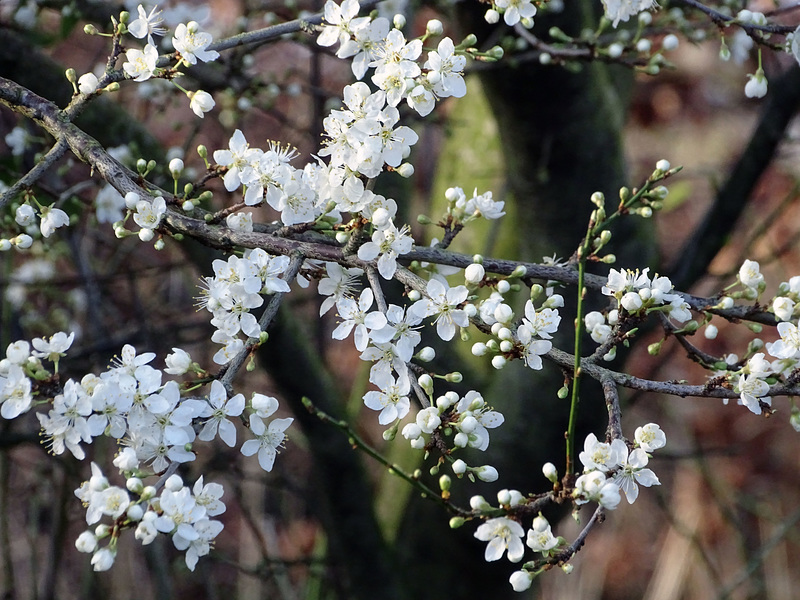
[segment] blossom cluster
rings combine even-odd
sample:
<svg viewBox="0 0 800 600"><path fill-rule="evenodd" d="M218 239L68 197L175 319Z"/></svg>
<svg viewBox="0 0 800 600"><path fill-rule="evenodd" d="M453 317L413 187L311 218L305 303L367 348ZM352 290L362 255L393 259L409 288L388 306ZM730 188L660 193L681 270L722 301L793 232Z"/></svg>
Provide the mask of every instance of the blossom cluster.
<svg viewBox="0 0 800 600"><path fill-rule="evenodd" d="M278 409L277 399L256 392L248 402L241 393L230 397L220 381L212 380L207 398L185 397L177 381L162 382L163 374L183 375L197 368L186 351L176 348L167 358L164 372L149 365L156 355L152 353L139 354L127 344L113 364L99 376L89 373L79 381L67 379L53 397L48 412L36 412L44 440L56 456L68 450L80 461L86 457L84 446L99 436L108 436L124 447L114 462L126 474L127 490L109 485L97 465L92 465L92 479L75 492L87 507L87 524L91 525L108 515L114 522L81 535L77 543L79 550L92 553L95 571L109 569L114 559L119 530L136 527L136 537L149 544L159 532L172 534L176 548L187 551L186 562L193 569L198 557L208 553L210 542L223 526L207 518L223 512L224 506L217 501L223 490L218 484L203 485L201 476L191 493L174 474L158 496L159 487L145 486L141 479L166 471L171 465L195 460L195 441L209 442L218 437L229 447L236 446L237 430L232 419L248 417L252 436L242 444L241 453L247 456L256 455L263 470L270 471L293 418L277 418L265 423ZM11 420L33 409L36 397L44 396L57 379L58 364L73 343L74 335L60 332L48 339L36 338L31 343L21 340L10 344L0 365L0 416ZM111 535L110 545L100 548L98 542ZM51 372L44 361L53 363L55 372Z"/></svg>
<svg viewBox="0 0 800 600"><path fill-rule="evenodd" d="M126 59L122 67L127 76L134 81L142 82L158 75L158 66L159 52L154 41L153 35L162 36L167 33L160 11L155 7L148 13L141 4L137 6L138 17L128 25L127 32L139 39L148 38L143 49L131 48L126 51ZM177 53L178 61L177 65L194 65L198 61L211 62L219 58L219 52L207 49L213 41L211 34L200 29L200 25L195 21L178 24L171 40L172 46ZM175 83L190 99L190 108L200 118L214 107L215 103L212 96L203 90L189 91L182 88ZM92 74L82 76L83 83L80 91L86 95L95 92L99 82Z"/></svg>
<svg viewBox="0 0 800 600"><path fill-rule="evenodd" d="M245 341L238 335L242 333L249 338L259 338L262 332L260 325L251 310L261 307L264 301L263 295L271 295L278 292L285 293L290 291L288 282L281 278L289 264L289 258L285 256L271 256L266 251L257 248L246 251L242 257L232 255L227 260L215 259L212 264L215 276L204 278L203 293L199 304L213 314L211 323L216 329L211 338L213 342L223 345L213 357L214 362L221 365L230 362L245 346Z"/></svg>
<svg viewBox="0 0 800 600"><path fill-rule="evenodd" d="M178 475L171 475L160 490L152 485L146 485L138 475L139 461L134 450L126 447L113 461L126 478L125 488L111 485L97 464L91 464L92 477L74 491L86 508L86 524L91 526L108 516L110 523L101 523L81 533L75 543L78 551L92 554L91 562L95 571L105 571L112 567L116 557L118 537L125 529L135 529L134 535L144 546L152 543L160 533L170 535L175 548L185 552L185 564L193 572L199 558L208 554L216 537L224 529L221 522L210 518L221 514L227 509L220 499L224 491L222 485L215 483L204 484L202 475L190 490Z"/></svg>
<svg viewBox="0 0 800 600"><path fill-rule="evenodd" d="M317 41L322 46L331 46L338 42L337 56L342 59L353 57L352 70L357 79L362 80L369 68L375 69L371 80L385 95L388 106L394 108L403 100L423 117L433 110L436 100L448 97L463 97L467 91L462 74L467 61L449 37L442 38L436 50L429 52L427 59L421 67L418 62L423 50L422 39L407 40L401 30L404 20L396 18L394 23L383 17L357 17L360 7L358 0L344 0L340 5L328 0L324 8L324 25ZM426 35L438 35L442 33L441 23L432 21L428 26Z"/></svg>
<svg viewBox="0 0 800 600"><path fill-rule="evenodd" d="M631 450L623 439L617 438L608 443L600 442L594 434L587 436L579 457L584 467L584 473L578 477L574 487L573 496L577 505L593 502L609 510L616 509L621 499L621 491L630 504L638 498L638 485L649 486L660 484L658 478L647 466L650 453L665 446L667 437L657 424L651 423L636 429ZM540 514L533 519L530 529L526 533L515 510L533 500L522 495L518 490L506 490L498 492L498 507L507 512L508 516L493 517L485 520L474 533L474 537L487 543L484 559L489 562L499 560L505 553L510 562L517 563L523 559L526 547L547 557L556 553L567 543L564 539L553 534L550 523ZM512 574L510 580L513 589L519 592L527 590L531 585L534 574L526 567ZM469 504L476 515L496 510L481 496L473 496ZM554 466L548 462L543 469L544 475L555 484L558 477Z"/></svg>

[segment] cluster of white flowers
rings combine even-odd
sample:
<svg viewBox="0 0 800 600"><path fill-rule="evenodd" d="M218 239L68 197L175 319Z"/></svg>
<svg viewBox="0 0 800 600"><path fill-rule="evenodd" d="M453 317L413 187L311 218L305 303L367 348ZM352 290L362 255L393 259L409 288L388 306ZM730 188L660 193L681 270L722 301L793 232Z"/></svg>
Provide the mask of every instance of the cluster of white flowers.
<svg viewBox="0 0 800 600"><path fill-rule="evenodd" d="M510 359L521 358L530 369L539 370L543 368L541 356L552 350L551 336L557 331L561 318L557 309L563 306L563 297L558 294L551 294L537 311L532 300L527 300L524 309L524 316L518 325L514 325L515 315L512 308L504 302L503 293L511 288L507 280L501 280L490 296L479 304L475 316L487 325L491 326L491 332L494 337L487 342L476 342L472 348L472 353L477 356L482 356L490 352L495 353L492 359L493 366L498 369L503 368Z"/></svg>
<svg viewBox="0 0 800 600"><path fill-rule="evenodd" d="M385 17L356 17L361 7L356 0L345 0L339 5L330 0L325 3L325 24L317 41L321 46L331 46L338 42L337 56L341 58L353 57L352 70L357 79L362 79L370 68L375 68L371 80L385 95L385 100L389 107L396 107L404 98L410 107L424 117L433 110L436 100L448 97L463 97L467 91L462 74L467 61L449 37L443 37L436 50L429 52L426 62L420 67L418 62L423 50L422 39L407 40L400 29L404 23L404 19L395 19L395 29ZM441 23L431 27L432 20L427 29L426 36L442 34ZM380 105L377 110L383 108L384 100L371 102Z"/></svg>
<svg viewBox="0 0 800 600"><path fill-rule="evenodd" d="M40 220L39 225L42 236L46 238L50 237L54 232L58 228L69 224L69 217L66 212L58 208L51 206L42 206L38 206ZM25 202L17 208L15 216L16 223L23 227L28 227L35 225L37 213L33 206Z"/></svg>
<svg viewBox="0 0 800 600"><path fill-rule="evenodd" d="M175 475L168 479L159 498L157 488L143 485L142 479L165 471L172 464L195 460L192 444L197 440L208 442L218 437L231 448L236 445L237 431L232 419L248 414L253 437L242 444L241 451L246 457L257 453L260 466L270 472L293 418L275 418L265 423L278 409L278 400L256 392L248 403L241 393L229 398L222 382L213 380L207 398L182 398L181 386L174 380L163 383L163 372L149 365L156 355L152 353L137 354L133 347L126 345L114 363L101 375L88 374L79 381L68 379L47 413L36 412L44 439L52 453L58 455L68 450L79 460L86 458L83 446L99 436L111 437L124 447L114 462L127 478L127 490L109 485L96 465L92 465L92 479L75 492L87 507L87 525L95 524L103 515L111 517L113 523L82 534L77 543L79 550L94 554L92 560L95 570L106 570L112 565L116 551L116 539L122 529L136 527L136 536L146 545L160 532L172 534L175 547L186 552L186 564L193 569L198 557L208 553L211 541L223 527L207 518L225 510L218 500L223 488L215 484L203 485L201 476L192 493ZM53 363L55 371L75 338L60 331L49 339L37 338L30 343L23 340L10 344L0 365L0 416L11 420L34 408L34 398L54 377L44 361ZM166 374L182 375L197 368L187 352L176 347L166 358ZM110 545L99 549L99 540L111 536Z"/></svg>
<svg viewBox="0 0 800 600"><path fill-rule="evenodd" d="M127 32L139 39L148 39L143 49L131 48L125 52L126 59L122 67L127 76L135 82L144 82L157 75L159 54L153 36L162 36L167 33L160 10L154 7L148 13L141 4L137 6L138 17L128 25ZM215 61L219 56L219 52L207 49L213 41L212 35L201 30L196 20L178 24L171 40L172 46L177 53L178 59L177 65L195 65L197 61L208 62ZM205 113L213 109L216 103L210 94L202 90L187 91L174 82L190 99L190 107L197 116L203 118ZM81 94L93 94L97 89L99 82L94 74L85 74L79 80Z"/></svg>
<svg viewBox="0 0 800 600"><path fill-rule="evenodd" d="M490 9L488 9L485 15L485 19L488 23L493 24L498 22L501 14L506 25L513 26L520 23L529 30L534 24L533 17L537 14L537 9L531 0L494 0Z"/></svg>
<svg viewBox="0 0 800 600"><path fill-rule="evenodd" d="M211 340L224 346L213 356L214 362L221 365L230 362L245 346L245 341L239 336L240 332L249 338L258 338L262 332L257 320L251 311L263 305L263 295L270 295L279 292L290 292L289 284L282 277L289 264L289 256L271 256L261 248L247 250L241 258L233 254L226 260L215 259L212 264L215 276L204 278L203 294L199 303L213 315L211 322L216 329Z"/></svg>
<svg viewBox="0 0 800 600"><path fill-rule="evenodd" d="M656 276L651 280L648 276L649 269L645 268L641 273L637 271L611 269L606 285L602 289L602 293L617 299L618 307L633 315L646 314L649 310L663 307L670 318L682 323L692 319L688 304L681 295L673 292L674 288L669 278Z"/></svg>
<svg viewBox="0 0 800 600"><path fill-rule="evenodd" d="M665 446L667 437L657 424L650 423L635 430L633 449L629 449L625 441L619 438L613 439L610 443L600 442L593 433L586 437L583 450L578 456L584 467L584 472L576 481L574 495L577 504L596 502L605 508L612 510L616 508L620 500L620 490L624 493L628 503L632 504L638 496L638 484L648 487L661 484L656 476L648 467L649 453Z"/></svg>
<svg viewBox="0 0 800 600"><path fill-rule="evenodd" d="M659 7L655 0L603 0L603 4L605 11L605 17L612 22L612 26L616 28L620 21L627 22L630 17L645 11Z"/></svg>
<svg viewBox="0 0 800 600"><path fill-rule="evenodd" d="M440 396L428 407L418 412L415 421L406 424L402 431L402 436L409 441L412 447L420 449L425 448L428 442L424 436L431 436L442 433L445 428L454 433L452 454L459 448L473 448L484 452L489 446L489 430L500 426L504 421L503 415L489 406L479 392L472 390L461 397L454 391L450 391ZM460 478L466 474L472 481L476 477L483 481L495 481L498 476L497 470L489 465L470 467L463 459L455 459L451 465L453 472ZM419 380L424 389L433 383L424 379L429 376L424 376Z"/></svg>
<svg viewBox="0 0 800 600"><path fill-rule="evenodd" d="M171 475L160 490L151 485L146 485L138 475L139 461L133 449L126 448L115 458L114 463L126 479L125 488L111 485L97 464L91 463L92 477L74 491L87 509L86 518L87 525L93 525L108 516L112 522L99 524L94 528L80 534L75 543L78 551L93 554L91 562L95 571L105 571L112 567L116 557L118 537L124 529L135 529L135 536L144 546L152 543L160 533L171 535L174 546L181 551L186 551L185 561L188 568L194 571L198 558L208 554L215 538L223 529L222 522L209 518L222 514L226 508L220 499L224 491L221 485L214 483L204 484L202 475L190 490L178 475ZM107 539L108 543L101 547L101 542Z"/></svg>
<svg viewBox="0 0 800 600"><path fill-rule="evenodd" d="M649 486L661 484L656 476L647 466L650 453L665 446L667 437L657 424L651 423L636 429L632 449L621 439L615 439L610 443L599 442L593 433L588 436L579 457L584 466L584 473L577 479L573 495L577 505L594 502L611 511L617 507L623 492L630 504L638 498L638 485ZM566 540L553 534L550 523L540 514L534 518L527 535L514 509L527 504L530 500L516 490L501 490L498 494L498 507L508 512L509 516L488 518L477 529L473 537L488 543L485 552L485 561L498 561L505 553L510 562L517 563L523 559L526 545L532 550L548 557L556 553L566 544ZM519 592L528 590L535 574L526 568L511 574L510 582L514 590ZM481 496L472 496L470 505L476 515L496 510ZM556 484L558 476L554 466L548 462L543 468L544 476Z"/></svg>

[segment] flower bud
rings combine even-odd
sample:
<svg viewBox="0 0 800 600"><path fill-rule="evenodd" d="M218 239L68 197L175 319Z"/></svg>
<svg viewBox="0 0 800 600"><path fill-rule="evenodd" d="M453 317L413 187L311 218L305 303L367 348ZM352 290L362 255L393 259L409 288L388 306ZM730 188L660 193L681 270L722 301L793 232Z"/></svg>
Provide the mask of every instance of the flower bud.
<svg viewBox="0 0 800 600"><path fill-rule="evenodd" d="M429 362L435 359L436 353L433 347L427 346L420 350L417 354L417 358L422 362Z"/></svg>
<svg viewBox="0 0 800 600"><path fill-rule="evenodd" d="M457 517L452 517L449 522L449 525L451 529L456 529L460 527L465 523L465 519L463 517L455 516Z"/></svg>
<svg viewBox="0 0 800 600"><path fill-rule="evenodd" d="M179 158L173 158L169 163L168 168L173 179L178 179L184 169L184 161Z"/></svg>
<svg viewBox="0 0 800 600"><path fill-rule="evenodd" d="M495 24L499 22L500 16L499 12L493 9L490 9L485 12L484 18L488 24Z"/></svg>
<svg viewBox="0 0 800 600"><path fill-rule="evenodd" d="M443 33L443 25L441 21L437 19L432 19L428 21L426 28L426 33L430 35L438 36Z"/></svg>
<svg viewBox="0 0 800 600"><path fill-rule="evenodd" d="M424 374L418 378L418 382L420 386L425 392L426 394L431 395L433 392L433 381L430 375Z"/></svg>
<svg viewBox="0 0 800 600"><path fill-rule="evenodd" d="M493 482L497 480L499 475L497 471L494 467L487 465L475 468L474 471L478 478L485 482Z"/></svg>
<svg viewBox="0 0 800 600"><path fill-rule="evenodd" d="M406 17L402 14L398 13L393 16L393 25L395 29L403 29L406 24Z"/></svg>
<svg viewBox="0 0 800 600"><path fill-rule="evenodd" d="M463 475L467 469L467 465L462 459L458 459L453 462L451 467L454 473L459 476Z"/></svg>
<svg viewBox="0 0 800 600"><path fill-rule="evenodd" d="M466 267L465 272L465 278L466 282L475 285L479 284L483 279L485 275L485 269L481 264L473 263Z"/></svg>
<svg viewBox="0 0 800 600"><path fill-rule="evenodd" d="M542 470L545 477L551 482L556 483L558 479L558 473L556 468L553 463L548 462L544 464Z"/></svg>
<svg viewBox="0 0 800 600"><path fill-rule="evenodd" d="M415 173L414 168L412 164L405 162L395 168L395 172L396 172L402 177L406 178L410 178Z"/></svg>

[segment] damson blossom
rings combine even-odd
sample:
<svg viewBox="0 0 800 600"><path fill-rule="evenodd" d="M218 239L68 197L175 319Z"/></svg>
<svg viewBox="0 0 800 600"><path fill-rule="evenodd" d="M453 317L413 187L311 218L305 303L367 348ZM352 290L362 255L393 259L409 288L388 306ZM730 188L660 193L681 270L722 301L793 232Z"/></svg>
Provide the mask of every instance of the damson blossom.
<svg viewBox="0 0 800 600"><path fill-rule="evenodd" d="M398 256L410 252L413 245L413 240L410 235L408 225L399 230L391 221L387 227L377 229L373 234L371 241L364 244L358 249L358 256L361 260L370 261L378 257L377 265L380 275L388 280L393 278L397 267L396 260Z"/></svg>
<svg viewBox="0 0 800 600"><path fill-rule="evenodd" d="M548 521L540 515L533 520L532 527L527 534L526 545L536 552L546 553L558 545L558 539L552 533L551 527Z"/></svg>
<svg viewBox="0 0 800 600"><path fill-rule="evenodd" d="M332 332L333 339L342 340L349 336L350 332L355 328L354 338L356 349L363 352L366 348L369 341L369 330L381 330L387 323L386 316L377 311L368 312L373 303L374 297L371 288L366 288L362 292L357 303L353 298L345 297L336 302L340 318L345 319Z"/></svg>
<svg viewBox="0 0 800 600"><path fill-rule="evenodd" d="M638 485L649 487L653 485L660 485L660 481L652 470L645 468L648 463L648 456L644 449L638 448L631 451L623 460L621 464L621 470L615 475L613 480L620 488L624 493L629 504L631 504L638 498Z"/></svg>
<svg viewBox="0 0 800 600"><path fill-rule="evenodd" d="M123 63L123 69L127 75L135 81L140 82L145 81L154 75L158 58L158 51L153 45L147 44L143 51L136 49L131 49L126 52L127 61Z"/></svg>
<svg viewBox="0 0 800 600"><path fill-rule="evenodd" d="M369 408L380 412L378 421L382 425L387 425L405 417L409 413L410 405L408 395L410 391L410 382L408 376L401 376L396 380L388 374L377 379L376 384L381 390L367 392L364 396L364 403Z"/></svg>
<svg viewBox="0 0 800 600"><path fill-rule="evenodd" d="M603 4L605 9L605 16L612 22L612 26L616 28L620 21L627 22L629 18L643 11L652 9L658 6L655 0L603 0Z"/></svg>
<svg viewBox="0 0 800 600"><path fill-rule="evenodd" d="M627 455L627 448L624 441L618 438L614 439L610 444L599 442L596 436L592 433L587 436L584 446L584 450L579 454L579 458L587 471L592 470L597 470L606 472L620 465Z"/></svg>
<svg viewBox="0 0 800 600"><path fill-rule="evenodd" d="M196 21L191 21L187 24L180 23L175 30L175 35L172 40L175 50L179 52L182 58L188 63L192 65L196 64L197 60L208 62L216 60L219 56L218 52L206 49L213 40L211 34L200 30L199 25Z"/></svg>
<svg viewBox="0 0 800 600"><path fill-rule="evenodd" d="M161 16L162 11L158 10L156 5L148 13L141 4L137 6L138 18L128 24L128 32L135 37L141 39L147 37L148 45L155 46L152 35L162 36L166 33L166 29L162 27L163 19Z"/></svg>
<svg viewBox="0 0 800 600"><path fill-rule="evenodd" d="M777 325L777 329L780 336L780 339L772 343L767 343L766 348L770 355L780 359L792 359L800 357L800 329L794 324L786 322L782 322Z"/></svg>
<svg viewBox="0 0 800 600"><path fill-rule="evenodd" d="M256 438L245 441L241 448L242 455L251 456L257 453L259 464L267 473L272 470L276 456L286 437L284 432L293 422L293 418L285 418L275 419L267 426L259 415L252 414L249 419L251 431Z"/></svg>
<svg viewBox="0 0 800 600"><path fill-rule="evenodd" d="M494 5L503 11L504 22L509 26L514 26L522 19L529 19L536 15L537 10L530 0L495 0Z"/></svg>
<svg viewBox="0 0 800 600"><path fill-rule="evenodd" d="M467 64L464 56L455 54L454 42L446 36L439 43L436 51L429 52L428 59L423 67L428 70L426 74L427 81L433 86L433 92L441 98L452 96L458 98L463 97L466 93L466 85L463 78L463 70Z"/></svg>
<svg viewBox="0 0 800 600"><path fill-rule="evenodd" d="M317 43L322 46L331 46L338 41L342 46L348 42L353 31L365 26L370 21L369 17L357 17L360 7L358 0L344 0L340 5L332 0L327 0L324 9L324 23L321 34L317 39Z"/></svg>
<svg viewBox="0 0 800 600"><path fill-rule="evenodd" d="M654 423L650 423L646 425L638 427L635 431L634 438L637 445L647 452L651 452L666 446L666 437L664 433L658 425Z"/></svg>
<svg viewBox="0 0 800 600"><path fill-rule="evenodd" d="M499 560L507 550L508 560L514 563L519 562L524 554L524 547L522 539L525 534L524 530L518 522L504 517L496 517L488 520L479 526L474 535L479 540L488 542L485 552L485 561L490 562Z"/></svg>
<svg viewBox="0 0 800 600"><path fill-rule="evenodd" d="M431 279L428 283L426 289L428 296L414 303L408 310L423 319L430 316L436 316L437 333L443 341L449 341L454 337L458 327L467 327L469 322L466 312L458 306L465 302L469 292L465 286L459 286L452 288L438 279Z"/></svg>
<svg viewBox="0 0 800 600"><path fill-rule="evenodd" d="M226 190L230 192L235 190L242 185L241 174L244 169L250 166L253 161L259 156L260 151L250 147L241 131L236 129L230 139L229 144L229 149L215 150L213 156L216 163L223 167L227 167L223 180Z"/></svg>
<svg viewBox="0 0 800 600"><path fill-rule="evenodd" d="M341 298L354 296L358 279L363 275L363 270L356 267L346 269L337 263L327 262L325 266L327 276L321 279L318 286L318 291L320 295L328 296L322 303L320 309L320 316L326 314Z"/></svg>

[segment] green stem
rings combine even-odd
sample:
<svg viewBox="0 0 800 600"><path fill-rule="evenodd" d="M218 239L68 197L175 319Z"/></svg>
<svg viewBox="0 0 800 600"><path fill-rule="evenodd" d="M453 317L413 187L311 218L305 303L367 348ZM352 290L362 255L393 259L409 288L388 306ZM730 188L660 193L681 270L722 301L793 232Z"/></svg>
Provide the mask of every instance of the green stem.
<svg viewBox="0 0 800 600"><path fill-rule="evenodd" d="M316 407L309 398L303 397L302 402L307 409L321 420L338 428L346 434L351 445L360 450L387 468L389 472L399 477L420 491L422 495L442 505L449 511L463 517L472 516L471 511L465 510L454 505L415 476L407 474L397 465L392 463L363 440L349 425L346 421L334 418Z"/></svg>
<svg viewBox="0 0 800 600"><path fill-rule="evenodd" d="M586 254L589 250L590 241L592 232L591 222L578 254L578 294L575 327L573 380L571 398L570 411L566 441L566 462L565 477L571 477L574 469L574 441L579 399L582 328L583 316L584 286Z"/></svg>

